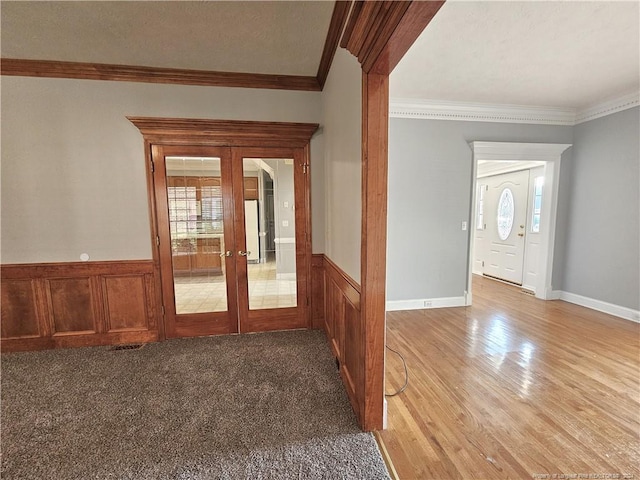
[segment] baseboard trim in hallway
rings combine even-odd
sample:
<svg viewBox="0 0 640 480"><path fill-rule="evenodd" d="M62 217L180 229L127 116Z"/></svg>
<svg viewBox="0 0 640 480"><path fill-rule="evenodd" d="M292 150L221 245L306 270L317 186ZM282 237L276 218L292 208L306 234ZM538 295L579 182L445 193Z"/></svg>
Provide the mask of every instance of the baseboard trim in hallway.
<svg viewBox="0 0 640 480"><path fill-rule="evenodd" d="M606 302L592 298L560 290L554 290L551 295L551 299L558 299L570 303L578 305L624 319L639 323L640 321L640 310L636 310L622 306Z"/></svg>

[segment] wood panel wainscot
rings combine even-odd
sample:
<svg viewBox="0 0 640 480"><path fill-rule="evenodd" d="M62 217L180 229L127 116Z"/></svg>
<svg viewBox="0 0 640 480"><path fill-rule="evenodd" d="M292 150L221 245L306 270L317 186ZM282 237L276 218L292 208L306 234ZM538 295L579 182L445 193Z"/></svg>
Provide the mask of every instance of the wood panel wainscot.
<svg viewBox="0 0 640 480"><path fill-rule="evenodd" d="M324 293L325 297L324 328L330 343L332 351L338 363L341 376L354 411L361 424L363 420L364 390L364 352L361 344L362 334L362 328L360 310L360 286L325 255L324 260Z"/></svg>
<svg viewBox="0 0 640 480"><path fill-rule="evenodd" d="M311 297L312 329L325 329L325 277L324 254L313 254L311 262L311 284L312 282Z"/></svg>
<svg viewBox="0 0 640 480"><path fill-rule="evenodd" d="M31 264L3 264L0 273L1 285L1 348L2 352L86 346L151 342L159 340L158 301L153 262L149 260L135 261L109 261L99 262Z"/></svg>

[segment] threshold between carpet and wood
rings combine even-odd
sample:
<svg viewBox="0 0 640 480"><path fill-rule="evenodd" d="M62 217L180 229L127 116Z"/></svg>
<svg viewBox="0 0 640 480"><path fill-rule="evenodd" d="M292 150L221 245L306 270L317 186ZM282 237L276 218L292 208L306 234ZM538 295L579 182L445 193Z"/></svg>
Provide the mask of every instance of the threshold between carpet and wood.
<svg viewBox="0 0 640 480"><path fill-rule="evenodd" d="M323 333L317 330L173 340L147 345L138 350L113 351L105 347L8 354L2 355L2 479L109 479L386 479L390 478L373 436L359 430Z"/></svg>

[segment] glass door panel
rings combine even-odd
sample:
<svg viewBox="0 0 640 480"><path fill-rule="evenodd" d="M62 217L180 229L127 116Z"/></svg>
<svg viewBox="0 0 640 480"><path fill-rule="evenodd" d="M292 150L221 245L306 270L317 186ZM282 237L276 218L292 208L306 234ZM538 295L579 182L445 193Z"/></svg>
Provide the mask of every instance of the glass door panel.
<svg viewBox="0 0 640 480"><path fill-rule="evenodd" d="M225 260L224 224L223 219L224 211L221 178L221 160L217 157L189 157L167 156L165 160L167 193L175 307L175 314L190 314L216 312L226 312L228 308Z"/></svg>
<svg viewBox="0 0 640 480"><path fill-rule="evenodd" d="M294 159L274 158L243 158L244 216L246 247L249 310L257 310L294 307L298 306L297 293L295 196L294 181Z"/></svg>

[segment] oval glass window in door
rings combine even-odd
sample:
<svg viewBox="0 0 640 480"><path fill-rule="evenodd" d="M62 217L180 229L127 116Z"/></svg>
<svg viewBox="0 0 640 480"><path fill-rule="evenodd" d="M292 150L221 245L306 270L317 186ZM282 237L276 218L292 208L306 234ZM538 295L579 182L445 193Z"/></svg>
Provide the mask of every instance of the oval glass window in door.
<svg viewBox="0 0 640 480"><path fill-rule="evenodd" d="M513 194L510 188L505 188L502 192L499 199L497 213L497 229L499 238L504 241L508 238L512 230L515 211Z"/></svg>

